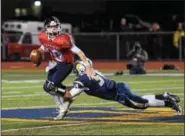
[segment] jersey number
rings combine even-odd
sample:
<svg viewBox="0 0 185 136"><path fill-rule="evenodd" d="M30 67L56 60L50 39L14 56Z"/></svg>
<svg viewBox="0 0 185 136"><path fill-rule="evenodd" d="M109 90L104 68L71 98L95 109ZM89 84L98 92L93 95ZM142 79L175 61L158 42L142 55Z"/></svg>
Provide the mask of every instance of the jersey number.
<svg viewBox="0 0 185 136"><path fill-rule="evenodd" d="M58 58L61 54L60 52L56 50L52 50L53 55Z"/></svg>
<svg viewBox="0 0 185 136"><path fill-rule="evenodd" d="M96 74L95 77L95 81L98 81L99 85L99 86L103 86L104 82L104 80L100 75Z"/></svg>

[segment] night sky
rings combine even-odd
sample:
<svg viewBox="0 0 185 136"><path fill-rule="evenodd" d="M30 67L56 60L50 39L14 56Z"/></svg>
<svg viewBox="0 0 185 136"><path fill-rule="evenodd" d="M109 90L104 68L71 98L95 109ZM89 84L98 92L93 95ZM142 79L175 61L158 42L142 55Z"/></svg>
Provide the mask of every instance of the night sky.
<svg viewBox="0 0 185 136"><path fill-rule="evenodd" d="M158 15L162 15L175 14L173 13L180 14L184 14L184 2L182 1L130 1L124 1L118 0L120 1L100 0L41 0L41 1L43 5L43 10L52 11L63 12L75 14L86 14L96 12L101 12L106 13L110 15L116 15L127 13L133 13L145 18L149 15ZM2 7L1 5L2 11L2 19L12 16L16 7L23 8L29 8L33 0L2 0ZM45 14L44 12L43 15Z"/></svg>

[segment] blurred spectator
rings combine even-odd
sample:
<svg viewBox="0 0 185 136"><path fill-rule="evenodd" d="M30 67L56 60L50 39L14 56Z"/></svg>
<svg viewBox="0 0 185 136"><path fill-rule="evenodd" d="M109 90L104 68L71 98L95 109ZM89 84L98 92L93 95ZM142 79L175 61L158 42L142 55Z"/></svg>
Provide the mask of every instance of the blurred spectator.
<svg viewBox="0 0 185 136"><path fill-rule="evenodd" d="M172 20L170 24L171 24L171 29L168 29L174 31L175 31L177 24L177 15L172 15Z"/></svg>
<svg viewBox="0 0 185 136"><path fill-rule="evenodd" d="M162 56L162 50L163 46L162 42L162 38L160 34L157 34L157 32L160 32L160 25L158 23L154 23L152 27L152 33L156 33L154 34L150 34L148 38L148 45L147 50L149 54L151 59L154 59L161 60Z"/></svg>
<svg viewBox="0 0 185 136"><path fill-rule="evenodd" d="M120 38L120 43L124 45L122 46L125 46L125 51L124 49L123 53L125 56L126 58L126 55L129 51L130 50L130 46L133 40L131 36L127 35L121 35ZM120 27L120 32L131 32L131 28L128 26L127 21L125 18L122 18L120 24L121 22Z"/></svg>
<svg viewBox="0 0 185 136"><path fill-rule="evenodd" d="M168 31L175 31L177 26L177 15L173 14L174 15L170 15L170 16L163 19L163 23L164 21L163 25L163 29L167 30Z"/></svg>
<svg viewBox="0 0 185 136"><path fill-rule="evenodd" d="M127 66L127 67L130 71L130 74L144 74L146 73L144 65L144 63L148 60L148 56L147 52L143 49L142 48L139 42L136 42L133 48L127 55L127 56L130 60Z"/></svg>
<svg viewBox="0 0 185 136"><path fill-rule="evenodd" d="M131 31L131 30L127 24L127 20L124 18L121 19L120 31L123 32L127 32Z"/></svg>
<svg viewBox="0 0 185 136"><path fill-rule="evenodd" d="M173 44L175 48L173 54L177 57L178 57L179 49L180 45L181 45L182 53L182 58L184 58L185 53L185 51L184 47L185 49L184 45L185 31L184 32L182 23L178 23L177 29L174 33L173 38Z"/></svg>

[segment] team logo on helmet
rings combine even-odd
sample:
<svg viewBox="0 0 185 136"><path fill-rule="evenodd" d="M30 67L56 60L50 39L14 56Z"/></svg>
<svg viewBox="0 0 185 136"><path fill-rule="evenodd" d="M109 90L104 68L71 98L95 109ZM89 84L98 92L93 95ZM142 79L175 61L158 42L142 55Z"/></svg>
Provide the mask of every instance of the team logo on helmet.
<svg viewBox="0 0 185 136"><path fill-rule="evenodd" d="M73 70L74 73L78 76L84 74L86 71L86 66L83 61L76 61L75 66ZM87 61L90 67L93 67L93 65L92 61L88 58L87 57Z"/></svg>
<svg viewBox="0 0 185 136"><path fill-rule="evenodd" d="M82 61L77 61L74 68L74 73L78 76L84 74L84 73L86 70L86 68Z"/></svg>

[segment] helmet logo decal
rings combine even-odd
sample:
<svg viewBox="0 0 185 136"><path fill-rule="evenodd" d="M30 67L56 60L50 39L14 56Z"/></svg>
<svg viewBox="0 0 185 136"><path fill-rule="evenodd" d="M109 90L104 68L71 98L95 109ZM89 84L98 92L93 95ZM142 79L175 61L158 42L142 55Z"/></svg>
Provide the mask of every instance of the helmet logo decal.
<svg viewBox="0 0 185 136"><path fill-rule="evenodd" d="M51 21L50 26L54 26L58 24L54 21Z"/></svg>

